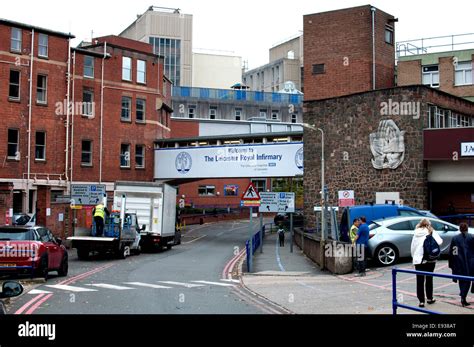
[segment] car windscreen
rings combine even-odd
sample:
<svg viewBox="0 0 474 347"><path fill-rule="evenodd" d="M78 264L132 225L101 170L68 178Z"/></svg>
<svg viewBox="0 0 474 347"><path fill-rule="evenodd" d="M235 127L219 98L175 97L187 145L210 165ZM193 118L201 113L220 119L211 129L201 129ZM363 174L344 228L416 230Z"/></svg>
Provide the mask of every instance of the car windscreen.
<svg viewBox="0 0 474 347"><path fill-rule="evenodd" d="M27 215L18 215L14 216L14 224L19 225L26 225L31 219L31 217Z"/></svg>
<svg viewBox="0 0 474 347"><path fill-rule="evenodd" d="M18 229L4 228L0 228L0 241L33 241L34 239L34 235L32 231L28 229Z"/></svg>

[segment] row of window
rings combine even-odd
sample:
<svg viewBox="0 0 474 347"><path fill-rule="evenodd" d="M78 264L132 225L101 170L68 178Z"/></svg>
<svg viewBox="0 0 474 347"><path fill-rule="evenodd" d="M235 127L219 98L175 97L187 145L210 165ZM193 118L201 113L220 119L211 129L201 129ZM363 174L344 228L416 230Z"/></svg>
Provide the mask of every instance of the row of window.
<svg viewBox="0 0 474 347"><path fill-rule="evenodd" d="M455 65L454 86L473 85L473 75L472 64L471 60L466 62L459 62ZM429 65L422 67L422 83L431 87L435 88L440 86L440 74L438 65Z"/></svg>
<svg viewBox="0 0 474 347"><path fill-rule="evenodd" d="M131 82L133 79L133 67L132 58L124 56L122 59L122 80ZM137 59L136 62L136 82L140 84L146 84L147 79L146 76L147 72L146 65L146 61ZM84 57L83 76L87 78L94 78L95 74L95 68L94 64L95 60L94 57L85 55Z"/></svg>
<svg viewBox="0 0 474 347"><path fill-rule="evenodd" d="M428 112L429 118L429 128L448 128L467 127L474 126L474 117L471 117L459 114L446 109L440 108L436 106L430 106Z"/></svg>
<svg viewBox="0 0 474 347"><path fill-rule="evenodd" d="M8 129L7 142L7 156L9 160L13 160L20 161L19 141L19 137L20 138L18 129ZM46 132L42 131L37 131L35 134L35 161L46 161Z"/></svg>
<svg viewBox="0 0 474 347"><path fill-rule="evenodd" d="M82 140L81 157L81 166L93 166L93 142L90 140ZM121 144L120 151L120 168L131 168L131 144ZM135 168L140 169L145 169L145 145L135 145Z"/></svg>
<svg viewBox="0 0 474 347"><path fill-rule="evenodd" d="M15 101L19 101L20 99L21 87L20 89L21 81L21 72L17 70L10 70L9 89L9 99ZM39 74L37 75L36 92L36 102L39 104L47 104L47 97L48 75Z"/></svg>
<svg viewBox="0 0 474 347"><path fill-rule="evenodd" d="M17 53L22 53L23 39L23 34L22 29L16 28L11 28L11 44L10 48L12 52ZM48 58L49 48L49 38L47 34L38 33L38 57Z"/></svg>
<svg viewBox="0 0 474 347"><path fill-rule="evenodd" d="M210 106L209 109L208 118L212 120L218 119L218 110L217 106ZM197 105L189 105L187 114L188 118L198 118L196 113ZM238 121L243 120L243 108L234 108L234 119ZM280 110L271 110L271 116L269 119L277 121L280 121ZM267 115L268 109L259 109L259 117L267 119ZM291 114L291 123L297 123L297 114L293 113L295 114Z"/></svg>

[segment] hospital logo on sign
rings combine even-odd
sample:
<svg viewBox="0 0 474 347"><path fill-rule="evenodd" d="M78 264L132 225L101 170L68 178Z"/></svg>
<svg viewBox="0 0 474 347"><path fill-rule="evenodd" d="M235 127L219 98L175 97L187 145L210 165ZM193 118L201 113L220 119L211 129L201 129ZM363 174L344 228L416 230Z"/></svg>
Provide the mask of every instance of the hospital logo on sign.
<svg viewBox="0 0 474 347"><path fill-rule="evenodd" d="M303 170L304 166L304 158L303 147L296 152L295 159L295 163L298 168L298 169Z"/></svg>
<svg viewBox="0 0 474 347"><path fill-rule="evenodd" d="M186 152L182 152L177 155L175 163L176 170L181 174L185 175L186 174L191 170L192 166L192 159L190 155Z"/></svg>

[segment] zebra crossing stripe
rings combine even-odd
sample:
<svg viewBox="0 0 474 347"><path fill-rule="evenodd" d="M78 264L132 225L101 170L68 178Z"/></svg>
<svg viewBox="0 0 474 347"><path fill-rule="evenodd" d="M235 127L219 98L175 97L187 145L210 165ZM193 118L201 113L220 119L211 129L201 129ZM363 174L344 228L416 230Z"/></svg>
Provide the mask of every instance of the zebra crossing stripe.
<svg viewBox="0 0 474 347"><path fill-rule="evenodd" d="M191 282L204 284L220 286L227 287L234 287L235 285L233 284L217 282L203 281L191 281Z"/></svg>
<svg viewBox="0 0 474 347"><path fill-rule="evenodd" d="M114 285L102 283L97 283L95 284L87 284L87 286L92 286L106 289L121 290L132 290L136 288L134 288Z"/></svg>
<svg viewBox="0 0 474 347"><path fill-rule="evenodd" d="M172 287L165 286L153 284L138 282L125 282L124 284L137 286L144 287L152 288L157 289L171 289Z"/></svg>
<svg viewBox="0 0 474 347"><path fill-rule="evenodd" d="M172 285L180 286L188 288L202 287L205 285L199 284L194 284L178 282L168 281L158 281L161 283Z"/></svg>
<svg viewBox="0 0 474 347"><path fill-rule="evenodd" d="M98 290L93 289L78 287L66 285L46 285L46 287L48 287L61 290L75 292L95 292Z"/></svg>
<svg viewBox="0 0 474 347"><path fill-rule="evenodd" d="M34 295L41 294L50 294L53 292L42 290L34 289L30 291L26 294Z"/></svg>

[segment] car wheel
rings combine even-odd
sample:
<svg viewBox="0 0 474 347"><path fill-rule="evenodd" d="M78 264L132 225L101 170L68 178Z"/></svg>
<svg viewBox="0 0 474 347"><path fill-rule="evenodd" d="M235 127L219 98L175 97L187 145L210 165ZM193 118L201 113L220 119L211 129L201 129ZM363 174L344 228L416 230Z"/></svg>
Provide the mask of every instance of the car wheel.
<svg viewBox="0 0 474 347"><path fill-rule="evenodd" d="M376 261L379 265L384 266L390 266L398 262L398 251L396 247L390 244L384 244L377 247L377 248L374 255Z"/></svg>
<svg viewBox="0 0 474 347"><path fill-rule="evenodd" d="M68 257L66 256L64 256L59 269L58 270L58 275L61 277L66 277L68 273Z"/></svg>
<svg viewBox="0 0 474 347"><path fill-rule="evenodd" d="M41 258L39 267L36 271L36 276L40 278L44 278L45 280L45 282L48 278L48 269L49 261L47 255Z"/></svg>

